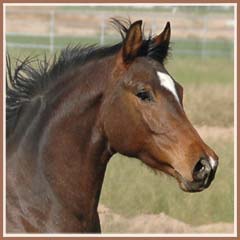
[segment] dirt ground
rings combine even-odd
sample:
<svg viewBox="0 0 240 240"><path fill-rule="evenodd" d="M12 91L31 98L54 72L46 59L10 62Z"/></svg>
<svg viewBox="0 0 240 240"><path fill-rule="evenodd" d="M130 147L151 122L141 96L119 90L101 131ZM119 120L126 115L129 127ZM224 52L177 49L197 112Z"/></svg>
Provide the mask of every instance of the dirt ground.
<svg viewBox="0 0 240 240"><path fill-rule="evenodd" d="M163 213L157 214L142 214L135 217L129 218L120 215L115 213L106 207L101 204L98 209L99 213L102 230L103 233L233 233L234 229L234 225L229 223L219 223L209 224L197 226L192 226L188 224L178 220L172 218Z"/></svg>
<svg viewBox="0 0 240 240"><path fill-rule="evenodd" d="M196 129L200 135L203 139L210 138L208 137L215 139L213 140L221 139L222 141L224 140L228 140L234 136L234 128L232 127L228 127L210 126L203 126L199 127L196 127Z"/></svg>

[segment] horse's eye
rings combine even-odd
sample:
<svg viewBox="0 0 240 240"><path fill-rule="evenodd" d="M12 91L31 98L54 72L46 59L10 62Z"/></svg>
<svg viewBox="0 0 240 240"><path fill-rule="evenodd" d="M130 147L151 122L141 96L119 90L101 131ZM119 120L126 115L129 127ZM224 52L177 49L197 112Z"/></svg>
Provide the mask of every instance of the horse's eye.
<svg viewBox="0 0 240 240"><path fill-rule="evenodd" d="M145 91L141 91L137 93L136 96L142 100L145 101L152 101L152 97L150 92Z"/></svg>

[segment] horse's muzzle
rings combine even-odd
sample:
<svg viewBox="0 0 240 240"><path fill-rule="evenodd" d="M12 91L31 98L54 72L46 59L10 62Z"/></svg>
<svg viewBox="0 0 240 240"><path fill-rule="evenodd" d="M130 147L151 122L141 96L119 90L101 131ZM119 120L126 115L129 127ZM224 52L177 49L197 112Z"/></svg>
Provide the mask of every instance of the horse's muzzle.
<svg viewBox="0 0 240 240"><path fill-rule="evenodd" d="M218 166L218 160L214 160L213 158L209 157L208 159L206 158L202 158L198 161L193 170L193 181L188 181L182 177L180 177L180 184L181 188L185 191L192 192L198 192L203 190L209 187L215 176L216 171Z"/></svg>

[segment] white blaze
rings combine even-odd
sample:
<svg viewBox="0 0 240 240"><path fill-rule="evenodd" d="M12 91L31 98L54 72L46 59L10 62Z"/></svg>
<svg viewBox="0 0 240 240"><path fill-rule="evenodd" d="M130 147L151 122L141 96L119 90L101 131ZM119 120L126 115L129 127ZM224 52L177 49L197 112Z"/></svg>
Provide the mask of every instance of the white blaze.
<svg viewBox="0 0 240 240"><path fill-rule="evenodd" d="M173 79L167 74L166 73L158 72L157 73L158 77L159 77L161 87L162 86L171 92L175 97L179 104L180 104L180 103L177 93Z"/></svg>
<svg viewBox="0 0 240 240"><path fill-rule="evenodd" d="M211 157L209 157L209 161L212 168L213 169L216 167L217 163L218 162Z"/></svg>

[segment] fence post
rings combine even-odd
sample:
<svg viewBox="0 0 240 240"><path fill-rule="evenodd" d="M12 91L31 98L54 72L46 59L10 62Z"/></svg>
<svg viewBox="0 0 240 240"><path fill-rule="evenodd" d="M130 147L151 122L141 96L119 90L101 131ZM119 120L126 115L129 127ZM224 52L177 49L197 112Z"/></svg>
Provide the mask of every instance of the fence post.
<svg viewBox="0 0 240 240"><path fill-rule="evenodd" d="M55 36L55 12L53 9L50 13L50 36L49 34L50 40L50 52L52 53L54 52Z"/></svg>
<svg viewBox="0 0 240 240"><path fill-rule="evenodd" d="M208 23L209 19L208 17L208 13L209 12L205 13L203 21L204 21L203 32L202 43L201 52L201 56L203 59L206 54L207 54L206 49L207 36L208 32ZM207 10L208 12L208 7Z"/></svg>
<svg viewBox="0 0 240 240"><path fill-rule="evenodd" d="M100 28L101 26L100 33L100 45L103 46L104 44L105 38L104 34L105 36L105 17L106 16L102 15L101 21L101 25Z"/></svg>

